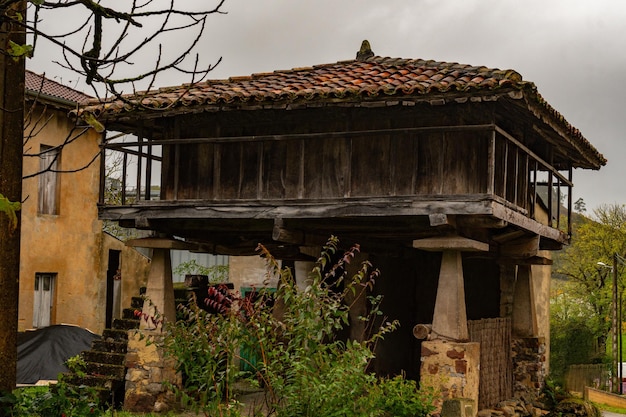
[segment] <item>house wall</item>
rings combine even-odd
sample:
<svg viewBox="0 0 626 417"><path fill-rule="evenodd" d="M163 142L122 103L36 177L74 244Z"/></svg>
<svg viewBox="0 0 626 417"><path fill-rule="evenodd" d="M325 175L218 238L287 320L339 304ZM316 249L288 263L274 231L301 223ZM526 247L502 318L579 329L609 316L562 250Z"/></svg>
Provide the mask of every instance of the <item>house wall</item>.
<svg viewBox="0 0 626 417"><path fill-rule="evenodd" d="M106 289L106 271L109 247L123 252L123 274L130 276L138 275L137 284L143 279L142 273L134 271L147 265L147 260L133 254L131 249L103 234L97 211L99 180L99 164L87 165L99 151L99 135L91 128L61 151L61 170L77 170L77 172L59 174L60 206L58 215L38 214L38 197L39 177L26 178L23 183L19 305L18 318L18 330L33 328L35 274L40 273L56 274L52 304L50 324L74 324L101 334L105 323ZM70 135L76 135L79 131L70 132L74 124L66 117L67 111L48 108L43 115L41 108L26 123L36 135L28 139L25 146L25 154L35 155L40 152L41 145L58 146ZM25 156L23 171L24 176L38 173L40 160L37 156ZM128 300L136 285L124 283L123 298ZM35 120L48 120L48 122L35 128Z"/></svg>
<svg viewBox="0 0 626 417"><path fill-rule="evenodd" d="M259 256L231 256L229 259L229 281L233 283L235 291L241 291L241 287L254 287L259 288L263 286L266 278L267 270L265 260ZM266 283L270 287L276 287L277 283L277 277L273 277Z"/></svg>
<svg viewBox="0 0 626 417"><path fill-rule="evenodd" d="M120 263L121 265L121 293L120 308L122 309L131 307L131 298L140 295L140 288L146 286L150 267L150 259L133 248L126 246L124 242L108 234L102 233L102 245L99 275L106 277L107 271L107 257L109 250L120 251L121 255ZM100 322L104 323L104 308L97 312ZM105 292L102 297L107 297Z"/></svg>

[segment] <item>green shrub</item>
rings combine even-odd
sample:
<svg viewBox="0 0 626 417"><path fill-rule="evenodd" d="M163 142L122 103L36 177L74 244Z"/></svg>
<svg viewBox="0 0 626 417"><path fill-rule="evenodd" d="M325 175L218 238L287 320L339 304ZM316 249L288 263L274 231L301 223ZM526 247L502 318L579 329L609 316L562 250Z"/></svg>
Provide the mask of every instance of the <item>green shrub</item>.
<svg viewBox="0 0 626 417"><path fill-rule="evenodd" d="M275 295L259 288L257 298L232 298L221 314L208 314L193 305L182 307L186 319L168 328L165 343L166 352L178 358L179 370L183 373L184 387L177 391L183 401L196 410L212 416L237 416L241 414L232 387L237 380L245 377L239 369L242 361L248 366L247 378L263 387L266 394L266 411L280 417L309 416L425 416L433 410L431 393L418 391L416 383L401 376L383 380L368 371L376 341L397 328L398 322L387 322L379 308L381 297L369 297L369 316L361 318L369 331L360 342L338 340L336 334L348 324L350 307L346 301L346 295L367 297L380 273L365 261L353 277L346 277L345 268L355 257L360 249L356 246L344 253L337 262L331 261L338 257L338 239L330 238L309 277L309 285L303 290L298 290L290 270L281 268L278 263L264 247L258 248L268 264L268 273L277 276L279 284Z"/></svg>
<svg viewBox="0 0 626 417"><path fill-rule="evenodd" d="M15 417L24 417L28 416L41 417L72 417L101 416L105 414L101 408L95 391L87 387L73 387L60 380L57 384L46 387L32 387L16 389L13 394L2 397L3 403L8 405L4 411L4 415Z"/></svg>

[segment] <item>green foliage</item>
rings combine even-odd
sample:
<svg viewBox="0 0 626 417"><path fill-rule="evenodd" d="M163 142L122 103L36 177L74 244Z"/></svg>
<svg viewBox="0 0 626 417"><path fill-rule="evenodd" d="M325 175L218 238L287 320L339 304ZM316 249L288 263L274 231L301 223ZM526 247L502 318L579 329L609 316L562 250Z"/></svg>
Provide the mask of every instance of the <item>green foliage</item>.
<svg viewBox="0 0 626 417"><path fill-rule="evenodd" d="M84 377L86 374L86 368L87 364L83 357L79 354L67 359L65 363L69 370L71 371L79 377Z"/></svg>
<svg viewBox="0 0 626 417"><path fill-rule="evenodd" d="M177 267L173 269L173 273L180 275L194 274L197 275L207 275L210 283L223 283L228 281L229 271L228 265L214 265L208 267L197 263L195 259L191 259L178 265Z"/></svg>
<svg viewBox="0 0 626 417"><path fill-rule="evenodd" d="M561 378L569 365L579 363L591 363L604 361L606 357L606 342L611 330L613 274L612 275L613 254L623 255L626 251L626 205L603 205L593 211L593 218L588 218L580 215L576 216L573 225L572 245L555 256L553 290L551 301L551 369L556 378ZM619 287L623 289L626 283L622 275L626 272L621 265L618 267Z"/></svg>
<svg viewBox="0 0 626 417"><path fill-rule="evenodd" d="M378 307L380 297L370 297L370 315L361 318L366 324L367 332L360 341L341 341L335 335L348 324L350 306L345 295L352 294L352 298L365 297L380 273L365 261L354 277L348 277L344 269L354 258L359 249L355 247L344 253L338 262L332 263L338 252L338 239L330 238L309 277L309 284L303 291L297 288L290 269L281 267L264 247L259 248L268 265L268 273L277 277L279 285L275 295L261 287L254 298L235 298L233 306L224 314L210 315L194 306L182 307L187 319L169 327L165 342L166 353L178 358L179 370L183 372L184 386L178 393L184 402L210 416L239 416L240 410L233 389L235 382L245 376L239 369L242 362L254 371L247 374L248 380L264 388L266 396L265 412L278 416L425 416L432 411L432 393L418 390L415 382L400 376L389 379L379 378L368 370L375 342L397 328L398 322L386 322Z"/></svg>
<svg viewBox="0 0 626 417"><path fill-rule="evenodd" d="M540 400L546 405L549 410L553 410L557 405L558 403L567 398L571 398L571 394L563 388L562 384L558 383L554 378L550 377L546 379L544 385L541 392L541 396Z"/></svg>
<svg viewBox="0 0 626 417"><path fill-rule="evenodd" d="M17 389L11 394L0 397L0 404L10 405L4 409L4 415L14 417L73 417L102 416L106 414L100 407L96 392L92 389L87 387L73 387L60 380L58 384L47 387L33 387Z"/></svg>
<svg viewBox="0 0 626 417"><path fill-rule="evenodd" d="M21 45L9 40L9 46L7 50L8 55L12 57L16 62L23 58L32 56L33 50L33 46L28 44Z"/></svg>
<svg viewBox="0 0 626 417"><path fill-rule="evenodd" d="M0 212L4 212L9 218L9 223L10 231L14 231L17 226L17 217L16 212L20 210L21 206L20 202L13 202L9 201L6 197L0 194Z"/></svg>

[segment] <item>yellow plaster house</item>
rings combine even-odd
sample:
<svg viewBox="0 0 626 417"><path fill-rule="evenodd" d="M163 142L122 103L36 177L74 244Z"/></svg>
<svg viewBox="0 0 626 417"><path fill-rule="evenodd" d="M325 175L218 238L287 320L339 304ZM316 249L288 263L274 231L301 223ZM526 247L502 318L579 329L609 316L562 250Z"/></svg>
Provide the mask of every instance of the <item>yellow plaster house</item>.
<svg viewBox="0 0 626 417"><path fill-rule="evenodd" d="M99 158L101 135L92 128L77 125L68 116L68 112L89 96L27 70L26 77L26 105L24 147L19 313L19 331L57 324L74 324L100 334L120 312L120 308L130 305L130 298L139 293L139 287L145 284L149 259L103 231L102 221L98 219L97 205L101 175L99 164L94 162Z"/></svg>

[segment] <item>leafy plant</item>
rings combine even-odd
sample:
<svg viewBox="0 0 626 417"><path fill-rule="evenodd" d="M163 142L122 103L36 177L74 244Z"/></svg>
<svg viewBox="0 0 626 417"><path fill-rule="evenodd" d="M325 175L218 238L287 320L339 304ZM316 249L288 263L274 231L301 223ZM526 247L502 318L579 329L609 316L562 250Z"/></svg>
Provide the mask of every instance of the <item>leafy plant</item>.
<svg viewBox="0 0 626 417"><path fill-rule="evenodd" d="M65 363L69 370L75 374L80 377L84 377L86 374L86 368L87 364L83 357L79 354L74 356L67 359Z"/></svg>
<svg viewBox="0 0 626 417"><path fill-rule="evenodd" d="M180 275L204 275L208 276L209 283L222 283L228 281L229 268L228 265L221 265L205 266L197 263L195 259L188 260L190 261L183 262L173 269L173 273Z"/></svg>
<svg viewBox="0 0 626 417"><path fill-rule="evenodd" d="M103 416L104 412L99 403L96 391L88 387L74 387L60 380L57 384L49 387L33 387L17 389L14 393L3 397L5 405L10 403L10 407L5 408L3 415L14 417L24 417L28 416L41 417L72 417Z"/></svg>
<svg viewBox="0 0 626 417"><path fill-rule="evenodd" d="M193 305L179 307L187 318L168 328L165 343L166 351L177 358L184 380L182 389L175 389L186 404L210 416L238 416L241 412L233 387L238 379L246 378L264 388L266 396L266 415L288 416L425 416L434 409L432 405L433 393L418 390L415 381L406 380L402 375L389 379L381 379L368 370L376 341L399 326L398 322L387 322L379 308L381 297L367 297L370 305L368 316L359 318L366 322L367 333L359 340L341 340L337 335L349 322L350 304L346 301L368 296L380 274L369 262L364 262L355 276L347 277L345 266L354 259L359 250L358 246L351 248L334 261L339 253L337 239L332 237L324 248L308 279L310 283L303 291L297 288L290 269L282 267L263 246L258 247L261 256L266 259L269 274L276 276L279 284L274 295L265 288L258 289L254 297L233 297L233 306L219 314L210 314ZM242 364L253 371L245 373L239 371Z"/></svg>
<svg viewBox="0 0 626 417"><path fill-rule="evenodd" d="M11 202L4 196L0 192L0 212L4 212L8 216L9 220L9 226L11 231L15 230L17 226L17 216L16 212L20 210L21 206L20 202Z"/></svg>

